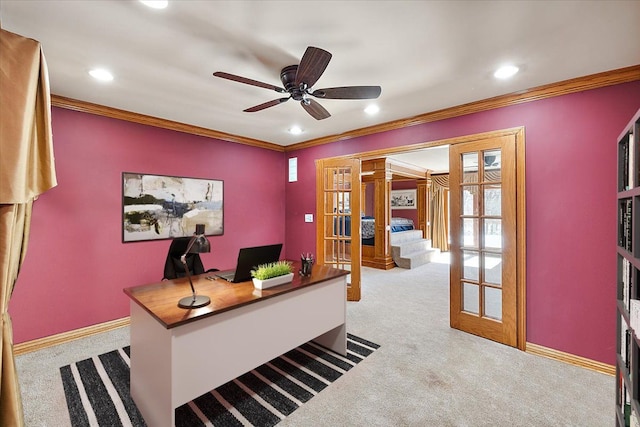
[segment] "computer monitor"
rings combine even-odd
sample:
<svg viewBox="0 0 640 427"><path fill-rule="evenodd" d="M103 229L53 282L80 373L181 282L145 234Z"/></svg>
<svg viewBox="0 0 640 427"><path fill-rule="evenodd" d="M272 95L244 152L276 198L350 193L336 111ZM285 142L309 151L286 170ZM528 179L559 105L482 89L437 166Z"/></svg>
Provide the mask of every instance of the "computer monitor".
<svg viewBox="0 0 640 427"><path fill-rule="evenodd" d="M283 243L275 244L255 247L241 248L239 252L236 267L234 270L216 272L215 275L231 282L241 282L251 280L251 270L256 268L259 265L275 262L279 260Z"/></svg>

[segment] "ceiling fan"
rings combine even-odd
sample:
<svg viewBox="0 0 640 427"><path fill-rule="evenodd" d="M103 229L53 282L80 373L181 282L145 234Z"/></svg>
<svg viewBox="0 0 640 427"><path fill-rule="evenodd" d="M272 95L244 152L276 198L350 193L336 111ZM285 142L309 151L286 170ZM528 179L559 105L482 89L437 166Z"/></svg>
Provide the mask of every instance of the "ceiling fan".
<svg viewBox="0 0 640 427"><path fill-rule="evenodd" d="M324 72L333 54L319 48L310 46L306 50L299 64L287 66L281 70L280 77L284 89L270 84L220 71L213 73L214 76L246 84L273 90L279 93L289 93L288 97L280 98L242 110L246 112L254 112L278 105L292 98L300 102L303 108L315 119L320 120L330 117L330 113L316 101L310 97L329 99L375 99L381 94L381 86L352 86L327 88L312 90L313 86Z"/></svg>

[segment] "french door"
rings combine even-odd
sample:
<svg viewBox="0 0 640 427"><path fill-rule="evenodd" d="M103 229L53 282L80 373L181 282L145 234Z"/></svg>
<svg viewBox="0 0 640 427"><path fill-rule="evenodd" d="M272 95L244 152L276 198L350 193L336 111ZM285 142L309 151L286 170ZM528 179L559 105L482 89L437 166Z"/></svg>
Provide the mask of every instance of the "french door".
<svg viewBox="0 0 640 427"><path fill-rule="evenodd" d="M451 219L450 322L451 327L512 346L518 346L518 313L517 228L516 135L511 134L470 142L450 145L450 211Z"/></svg>
<svg viewBox="0 0 640 427"><path fill-rule="evenodd" d="M360 193L361 189L360 178L360 159L324 159L316 161L316 175L317 189L316 212L317 216L316 255L318 264L351 271L347 278L347 300L352 301L360 301L361 269Z"/></svg>

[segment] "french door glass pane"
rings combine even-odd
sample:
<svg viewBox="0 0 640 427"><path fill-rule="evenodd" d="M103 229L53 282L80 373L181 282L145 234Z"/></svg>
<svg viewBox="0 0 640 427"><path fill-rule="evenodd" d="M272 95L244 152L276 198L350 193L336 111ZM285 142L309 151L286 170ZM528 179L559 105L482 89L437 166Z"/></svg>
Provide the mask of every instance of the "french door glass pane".
<svg viewBox="0 0 640 427"><path fill-rule="evenodd" d="M337 230L336 228L338 225L338 220L336 216L334 215L325 215L324 220L324 237L327 238L336 237Z"/></svg>
<svg viewBox="0 0 640 427"><path fill-rule="evenodd" d="M348 217L343 215L339 215L334 217L334 236L344 239L349 239L351 231L350 228L350 222Z"/></svg>
<svg viewBox="0 0 640 427"><path fill-rule="evenodd" d="M337 203L338 198L337 193L332 191L326 191L324 194L324 202L325 214L329 214L336 213L337 211L338 201Z"/></svg>
<svg viewBox="0 0 640 427"><path fill-rule="evenodd" d="M485 185L484 188L484 215L489 216L501 216L501 207L502 203L501 196L501 187L498 185Z"/></svg>
<svg viewBox="0 0 640 427"><path fill-rule="evenodd" d="M501 219L484 219L484 248L493 249L502 249L502 240Z"/></svg>
<svg viewBox="0 0 640 427"><path fill-rule="evenodd" d="M462 156L463 180L463 183L473 183L478 182L478 152L471 152L469 153L464 153Z"/></svg>
<svg viewBox="0 0 640 427"><path fill-rule="evenodd" d="M462 185L462 214L466 216L477 216L479 213L479 185Z"/></svg>
<svg viewBox="0 0 640 427"><path fill-rule="evenodd" d="M324 243L325 250L324 251L325 256L324 261L323 259L324 264L334 264L337 260L337 240L330 240L326 239Z"/></svg>
<svg viewBox="0 0 640 427"><path fill-rule="evenodd" d="M485 252L483 254L483 264L484 282L489 283L496 285L502 285L502 254L489 253Z"/></svg>
<svg viewBox="0 0 640 427"><path fill-rule="evenodd" d="M479 253L476 251L468 251L464 250L466 251L462 251L462 257L463 270L462 268L463 275L463 279L472 281L479 282Z"/></svg>
<svg viewBox="0 0 640 427"><path fill-rule="evenodd" d="M463 282L462 291L463 297L462 306L462 310L471 313L475 314L479 314L479 286L471 283Z"/></svg>
<svg viewBox="0 0 640 427"><path fill-rule="evenodd" d="M339 242L340 250L340 256L341 260L345 262L349 266L351 262L351 255L349 247L349 242L344 240L340 240Z"/></svg>
<svg viewBox="0 0 640 427"><path fill-rule="evenodd" d="M470 248L479 248L479 238L478 234L479 230L478 223L478 219L474 218L462 218L462 225L463 237L462 246Z"/></svg>
<svg viewBox="0 0 640 427"><path fill-rule="evenodd" d="M324 190L336 190L337 188L338 175L336 170L332 168L327 168L325 171L325 177L324 182L325 186Z"/></svg>
<svg viewBox="0 0 640 427"><path fill-rule="evenodd" d="M502 291L499 289L488 287L483 287L484 291L484 316L498 320L502 320Z"/></svg>
<svg viewBox="0 0 640 427"><path fill-rule="evenodd" d="M501 150L492 150L490 151L486 151L483 153L484 165L484 182L501 181Z"/></svg>
<svg viewBox="0 0 640 427"><path fill-rule="evenodd" d="M337 203L337 212L342 213L346 213L350 212L350 192L340 191L336 193Z"/></svg>

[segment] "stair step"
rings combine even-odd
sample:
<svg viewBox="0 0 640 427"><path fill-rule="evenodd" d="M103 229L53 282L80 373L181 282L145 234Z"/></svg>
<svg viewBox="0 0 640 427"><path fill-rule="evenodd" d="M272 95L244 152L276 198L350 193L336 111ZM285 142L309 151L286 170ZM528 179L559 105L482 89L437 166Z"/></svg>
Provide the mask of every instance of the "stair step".
<svg viewBox="0 0 640 427"><path fill-rule="evenodd" d="M400 257L405 256L412 253L417 252L428 250L432 248L431 240L427 239L421 239L419 240L410 241L397 245L392 245L392 252L394 252L392 255Z"/></svg>
<svg viewBox="0 0 640 427"><path fill-rule="evenodd" d="M409 230L406 231L391 233L390 239L391 245L398 245L410 241L419 240L423 239L422 230Z"/></svg>
<svg viewBox="0 0 640 427"><path fill-rule="evenodd" d="M415 252L393 260L396 262L397 266L401 268L412 269L431 262L434 256L439 253L439 249L431 249L423 251Z"/></svg>

